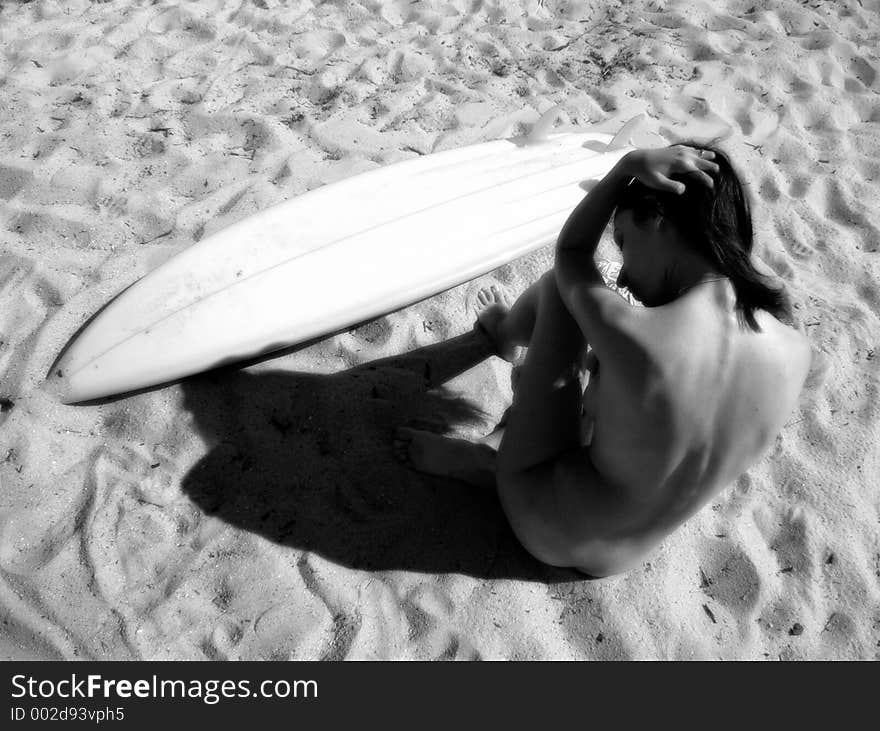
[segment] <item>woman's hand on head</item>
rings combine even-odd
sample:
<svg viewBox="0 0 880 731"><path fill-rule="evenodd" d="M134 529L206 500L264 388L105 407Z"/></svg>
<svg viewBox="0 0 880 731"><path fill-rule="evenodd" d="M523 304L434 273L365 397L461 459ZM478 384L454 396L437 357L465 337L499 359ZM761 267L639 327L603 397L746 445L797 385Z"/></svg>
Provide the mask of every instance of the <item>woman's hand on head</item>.
<svg viewBox="0 0 880 731"><path fill-rule="evenodd" d="M649 187L662 191L683 194L687 188L680 178L684 176L710 188L714 187L713 175L719 171L718 165L713 162L715 154L708 150L701 150L683 145L676 145L671 147L655 149L641 149L628 153L623 159L625 173Z"/></svg>

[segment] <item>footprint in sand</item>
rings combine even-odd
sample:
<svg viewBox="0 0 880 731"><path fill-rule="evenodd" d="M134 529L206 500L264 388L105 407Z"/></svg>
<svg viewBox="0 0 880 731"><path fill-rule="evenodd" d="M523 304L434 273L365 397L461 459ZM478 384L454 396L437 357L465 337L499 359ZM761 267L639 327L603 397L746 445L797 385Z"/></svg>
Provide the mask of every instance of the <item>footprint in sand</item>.
<svg viewBox="0 0 880 731"><path fill-rule="evenodd" d="M374 347L381 347L387 344L394 333L394 327L391 320L387 317L382 317L371 321L351 331L351 334L356 338L364 341Z"/></svg>
<svg viewBox="0 0 880 731"><path fill-rule="evenodd" d="M867 228L873 228L858 209L859 205L853 205L854 199L842 186L838 181L829 178L826 191L827 211L829 218L843 225L862 229Z"/></svg>
<svg viewBox="0 0 880 731"><path fill-rule="evenodd" d="M810 259L815 253L815 249L798 239L784 238L783 241L788 251L791 255L801 259Z"/></svg>
<svg viewBox="0 0 880 731"><path fill-rule="evenodd" d="M778 201L781 195L781 192L775 180L771 177L768 176L763 178L760 185L760 195L762 199L772 203Z"/></svg>
<svg viewBox="0 0 880 731"><path fill-rule="evenodd" d="M736 521L739 518L754 499L752 494L753 484L753 480L749 474L743 473L736 481L733 487L724 493L721 500L722 508L721 514L724 519Z"/></svg>
<svg viewBox="0 0 880 731"><path fill-rule="evenodd" d="M802 583L812 581L818 566L818 555L813 546L811 526L815 521L802 507L786 511L779 523L779 529L769 542L769 547L776 555L780 574L788 575Z"/></svg>
<svg viewBox="0 0 880 731"><path fill-rule="evenodd" d="M844 90L852 94L864 93L866 87L857 79L850 77L845 79L844 84Z"/></svg>
<svg viewBox="0 0 880 731"><path fill-rule="evenodd" d="M422 584L408 591L402 599L401 608L406 618L409 639L419 647L419 651L426 656L441 660L472 656L474 651L470 644L455 631L449 628L450 620L454 613L455 606L447 594L440 588Z"/></svg>
<svg viewBox="0 0 880 731"><path fill-rule="evenodd" d="M39 509L21 511L15 514L4 514L0 520L0 567L9 572L22 575L30 575L44 567L66 546L86 520L93 507L93 495L91 490L65 491L67 485L78 485L86 482L91 460L87 459L79 462L58 478L57 483L61 488L53 490L51 485L46 485L46 493L52 497L45 500Z"/></svg>
<svg viewBox="0 0 880 731"><path fill-rule="evenodd" d="M875 281L870 272L866 272L862 277L862 281L857 284L856 291L869 312L880 312L880 292ZM867 323L862 315L860 318L865 333L867 333ZM868 343L863 344L868 348Z"/></svg>
<svg viewBox="0 0 880 731"><path fill-rule="evenodd" d="M880 400L878 397L880 389L871 379L864 383L864 395L855 413L862 423L869 424L873 424L877 423L878 412L880 412Z"/></svg>
<svg viewBox="0 0 880 731"><path fill-rule="evenodd" d="M878 77L878 71L872 63L859 53L853 45L844 41L831 45L831 55L836 58L841 67L850 71L854 74L849 79L867 87L872 87Z"/></svg>
<svg viewBox="0 0 880 731"><path fill-rule="evenodd" d="M761 574L755 563L739 546L727 539L712 541L712 547L706 551L706 557L699 566L700 580L700 587L706 595L730 611L741 623L747 621L760 602L762 586Z"/></svg>
<svg viewBox="0 0 880 731"><path fill-rule="evenodd" d="M346 658L350 653L363 624L363 618L357 609L346 611L350 605L350 598L345 597L345 589L340 594L340 588L334 577L333 570L328 577L314 564L315 560L307 553L303 553L296 562L296 567L307 591L322 602L332 620L332 628L329 642L324 645L321 660L341 660Z"/></svg>
<svg viewBox="0 0 880 731"><path fill-rule="evenodd" d="M238 191L231 196L218 210L218 215L221 216L228 214L242 199L246 194L251 186L245 185Z"/></svg>
<svg viewBox="0 0 880 731"><path fill-rule="evenodd" d="M831 611L821 628L816 628L819 632L823 648L820 657L832 657L842 659L869 659L870 657L859 653L857 648L866 646L860 635L863 628L848 613L841 611Z"/></svg>
<svg viewBox="0 0 880 731"><path fill-rule="evenodd" d="M790 184L788 193L790 197L799 199L805 197L809 191L813 181L809 178L797 176L793 178Z"/></svg>
<svg viewBox="0 0 880 731"><path fill-rule="evenodd" d="M95 203L100 212L101 211L109 218L118 218L126 214L129 202L127 198L110 195L102 198Z"/></svg>
<svg viewBox="0 0 880 731"><path fill-rule="evenodd" d="M814 97L817 91L815 85L799 76L793 73L788 81L789 87L788 92L800 101L809 101Z"/></svg>
<svg viewBox="0 0 880 731"><path fill-rule="evenodd" d="M799 216L794 215L786 218L780 217L775 223L776 233L788 253L798 259L807 260L815 254L815 250L807 241L813 239L811 234Z"/></svg>
<svg viewBox="0 0 880 731"><path fill-rule="evenodd" d="M23 188L27 186L33 178L33 174L27 170L15 167L9 167L0 165L0 200L4 200L9 201Z"/></svg>
<svg viewBox="0 0 880 731"><path fill-rule="evenodd" d="M777 252L768 251L765 258L767 263L776 275L785 280L790 281L794 276L794 270L791 265L784 256Z"/></svg>
<svg viewBox="0 0 880 731"><path fill-rule="evenodd" d="M735 115L735 120L740 127L741 130L744 137L749 137L754 132L755 125L751 118L749 106L744 106L737 111Z"/></svg>
<svg viewBox="0 0 880 731"><path fill-rule="evenodd" d="M803 49L809 51L824 50L830 47L834 42L836 38L836 34L829 30L815 30L802 39L801 38L800 44Z"/></svg>
<svg viewBox="0 0 880 731"><path fill-rule="evenodd" d="M812 394L816 394L823 391L827 380L833 369L834 363L833 357L823 350L814 347L813 352L813 357L810 363L810 370L807 374L807 380L804 386L805 393Z"/></svg>
<svg viewBox="0 0 880 731"><path fill-rule="evenodd" d="M190 34L200 41L209 41L215 39L217 34L215 26L209 21L203 20L179 5L175 5L162 11L148 22L147 31L152 34L159 35L164 35L183 32Z"/></svg>

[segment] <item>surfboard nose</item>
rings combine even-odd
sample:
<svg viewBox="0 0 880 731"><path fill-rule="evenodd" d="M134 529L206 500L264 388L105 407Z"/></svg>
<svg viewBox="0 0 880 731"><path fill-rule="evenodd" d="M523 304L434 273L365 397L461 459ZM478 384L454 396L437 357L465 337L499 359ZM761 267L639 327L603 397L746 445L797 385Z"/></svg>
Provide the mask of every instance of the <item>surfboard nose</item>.
<svg viewBox="0 0 880 731"><path fill-rule="evenodd" d="M66 358L62 357L57 363L53 365L46 377L43 386L45 391L56 398L62 403L67 404L71 404L76 402L69 380L66 376Z"/></svg>
<svg viewBox="0 0 880 731"><path fill-rule="evenodd" d="M51 367L44 380L43 389L64 404L73 404L88 400L93 397L83 389L79 383L80 379L75 377L80 368L73 362L76 358L76 354L69 346L60 356Z"/></svg>

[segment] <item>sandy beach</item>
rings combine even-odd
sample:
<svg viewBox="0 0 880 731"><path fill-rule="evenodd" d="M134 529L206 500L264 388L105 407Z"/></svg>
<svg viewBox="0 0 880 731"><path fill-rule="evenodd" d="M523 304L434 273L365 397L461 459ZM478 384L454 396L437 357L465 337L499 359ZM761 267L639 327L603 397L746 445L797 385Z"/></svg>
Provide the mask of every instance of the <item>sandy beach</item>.
<svg viewBox="0 0 880 731"><path fill-rule="evenodd" d="M880 657L880 128L880 0L666 1L341 0L323 3L306 0L108 0L0 2L0 659L297 659L615 659L866 660ZM476 293L493 284L515 297L553 264L552 246L404 310L277 357L90 405L64 406L44 383L51 365L78 328L120 290L193 243L268 206L363 171L438 151L525 133L554 104L562 107L561 124L613 133L642 112L657 146L689 138L717 137L747 180L754 208L757 256L788 286L798 326L814 345L813 366L801 402L769 453L629 574L595 581L538 563L517 544L495 496L453 480L420 475L394 458L394 429L409 423L468 437L489 432L511 401L510 365L495 357L441 386L435 378L443 342L474 327ZM620 259L608 236L598 253Z"/></svg>

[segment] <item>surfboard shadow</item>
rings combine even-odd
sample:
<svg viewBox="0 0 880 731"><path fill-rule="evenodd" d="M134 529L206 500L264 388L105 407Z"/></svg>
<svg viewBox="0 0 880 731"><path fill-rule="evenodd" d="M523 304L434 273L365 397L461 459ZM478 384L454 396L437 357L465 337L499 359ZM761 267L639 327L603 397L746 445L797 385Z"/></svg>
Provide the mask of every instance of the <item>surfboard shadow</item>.
<svg viewBox="0 0 880 731"><path fill-rule="evenodd" d="M210 445L210 452L191 469L182 482L183 491L206 513L279 544L319 554L338 564L369 571L407 570L428 573L458 573L480 578L509 578L550 583L585 579L580 573L543 566L522 549L508 525L495 493L453 480L423 475L398 462L393 455L393 433L398 426L414 423L441 431L484 419L479 407L441 386L451 371L447 354L456 347L448 341L400 356L376 361L331 375L277 371L261 373L217 372L184 381L185 406L194 416L196 427Z"/></svg>

